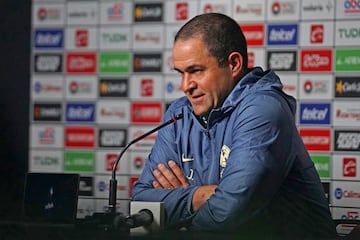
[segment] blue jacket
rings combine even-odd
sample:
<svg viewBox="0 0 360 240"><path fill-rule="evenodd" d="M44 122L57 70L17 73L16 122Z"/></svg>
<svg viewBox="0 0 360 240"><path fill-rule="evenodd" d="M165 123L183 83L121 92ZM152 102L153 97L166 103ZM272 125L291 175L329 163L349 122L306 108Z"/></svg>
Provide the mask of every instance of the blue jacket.
<svg viewBox="0 0 360 240"><path fill-rule="evenodd" d="M212 109L205 127L193 113L191 103L184 97L173 102L165 114L164 120L171 119L175 114L183 113L184 118L160 130L155 143L140 177L133 187L133 200L142 201L162 201L165 205L168 226L186 226L195 230L234 231L251 226L265 225L273 231L282 233L286 223L295 232L310 231L315 235L325 230L331 237L335 231L322 185L316 170L304 146L295 124L296 100L282 91L282 85L277 75L272 71L264 71L260 68L255 68L242 78L229 95L220 109ZM152 172L160 162L166 164L171 158L181 167L189 182L190 187L171 190L152 188L154 178ZM193 193L200 185L218 184L215 194L196 213L192 212L191 203Z"/></svg>

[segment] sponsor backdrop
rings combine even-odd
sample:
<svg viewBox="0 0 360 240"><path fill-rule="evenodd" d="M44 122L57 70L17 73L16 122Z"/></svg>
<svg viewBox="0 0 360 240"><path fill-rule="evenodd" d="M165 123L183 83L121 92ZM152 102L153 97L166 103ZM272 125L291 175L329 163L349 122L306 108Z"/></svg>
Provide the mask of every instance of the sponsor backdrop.
<svg viewBox="0 0 360 240"><path fill-rule="evenodd" d="M112 166L119 153L128 142L159 124L168 105L183 94L180 90L180 77L172 70L171 49L174 35L182 24L197 14L205 12L220 12L230 15L238 21L246 36L249 47L249 65L273 69L280 75L286 92L294 96L299 101L296 119L300 133L322 179L334 219L360 219L360 63L360 0L266 0L233 0L229 1L213 0L121 1L109 0L100 1L32 0L31 56L30 147L29 170L33 172L79 172L81 177L78 217L84 217L96 211L104 211L107 207ZM134 145L124 154L117 169L119 210L127 213L132 186L141 172L157 134L153 134Z"/></svg>

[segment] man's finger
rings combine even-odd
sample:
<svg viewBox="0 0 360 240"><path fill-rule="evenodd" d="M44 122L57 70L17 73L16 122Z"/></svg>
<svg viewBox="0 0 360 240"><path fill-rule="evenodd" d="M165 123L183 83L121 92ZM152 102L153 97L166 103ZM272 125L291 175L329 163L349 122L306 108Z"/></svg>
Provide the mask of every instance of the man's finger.
<svg viewBox="0 0 360 240"><path fill-rule="evenodd" d="M171 184L162 173L160 170L156 169L153 172L155 178L159 185L161 185L162 188L172 188L172 185Z"/></svg>
<svg viewBox="0 0 360 240"><path fill-rule="evenodd" d="M188 187L189 185L187 180L185 176L179 166L172 160L171 159L168 163L168 164L172 171L180 182L182 187Z"/></svg>
<svg viewBox="0 0 360 240"><path fill-rule="evenodd" d="M174 173L170 170L163 164L159 164L158 167L158 169L162 174L168 181L170 185L169 187L173 186L174 187L182 186L180 181Z"/></svg>
<svg viewBox="0 0 360 240"><path fill-rule="evenodd" d="M159 182L157 181L153 181L152 184L154 188L159 189L163 188Z"/></svg>

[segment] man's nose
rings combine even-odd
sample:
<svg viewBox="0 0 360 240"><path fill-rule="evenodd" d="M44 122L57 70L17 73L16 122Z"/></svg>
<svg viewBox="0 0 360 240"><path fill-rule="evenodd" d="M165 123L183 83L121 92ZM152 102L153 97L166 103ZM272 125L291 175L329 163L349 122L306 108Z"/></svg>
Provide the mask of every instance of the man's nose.
<svg viewBox="0 0 360 240"><path fill-rule="evenodd" d="M196 87L196 84L194 80L192 79L190 74L184 73L182 76L181 86L181 90L184 92L187 92Z"/></svg>

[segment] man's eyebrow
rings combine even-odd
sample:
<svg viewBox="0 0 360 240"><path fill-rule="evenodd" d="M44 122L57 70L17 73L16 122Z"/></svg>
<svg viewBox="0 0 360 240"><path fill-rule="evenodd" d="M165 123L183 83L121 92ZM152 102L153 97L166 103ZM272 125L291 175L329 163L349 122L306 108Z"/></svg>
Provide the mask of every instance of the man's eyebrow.
<svg viewBox="0 0 360 240"><path fill-rule="evenodd" d="M181 70L175 67L173 69L178 72L180 73L187 72L191 71L196 68L203 68L203 66L198 64L193 64L189 66L184 69L184 71Z"/></svg>
<svg viewBox="0 0 360 240"><path fill-rule="evenodd" d="M172 69L180 73L181 73L183 72L179 69L175 67Z"/></svg>

